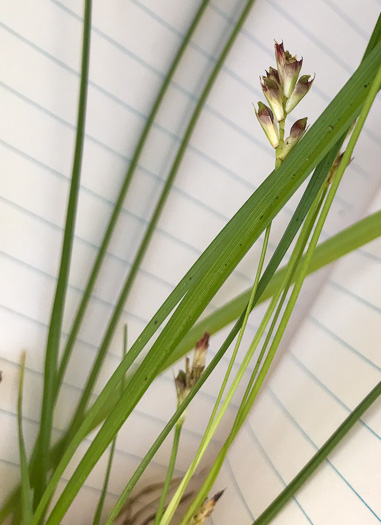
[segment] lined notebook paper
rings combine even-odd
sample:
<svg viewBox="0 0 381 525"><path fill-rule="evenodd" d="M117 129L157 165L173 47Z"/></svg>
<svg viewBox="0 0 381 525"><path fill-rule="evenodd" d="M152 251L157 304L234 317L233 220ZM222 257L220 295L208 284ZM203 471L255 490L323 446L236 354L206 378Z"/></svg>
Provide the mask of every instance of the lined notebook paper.
<svg viewBox="0 0 381 525"><path fill-rule="evenodd" d="M21 351L27 350L24 425L28 452L32 447L38 428L42 383L43 355L61 245L75 135L83 5L73 0L37 0L21 3L6 1L0 6L1 90L0 162L3 174L0 199L2 222L0 253L1 325L0 368L3 372L0 396L0 504L19 479L15 408ZM257 0L212 90L189 145L166 206L125 308L94 395L98 393L119 362L122 350L122 325L127 322L130 344L197 257L273 168L274 156L253 114L252 103L261 99L258 76L273 63L273 39L284 40L287 49L304 57L303 74L317 73L312 90L295 111L295 118L308 116L311 124L355 69L362 56L380 8L380 1L305 1ZM227 489L209 522L220 525L252 523L380 379L381 243L376 240L308 279L270 377L228 458L214 488ZM66 336L126 170L155 97L200 2L131 0L111 3L94 2L88 109L80 200L64 327ZM139 244L187 124L206 80L243 6L242 0L211 1L175 76L153 128L128 195L66 377L54 424L57 439L69 422L119 290ZM380 522L381 406L378 401L276 519L274 524L365 525ZM323 232L323 239L380 207L380 100L376 100ZM128 479L176 407L172 369L156 380L120 433L105 509L110 509ZM197 449L228 363L228 354L188 411L175 473L184 474ZM91 521L99 496L107 460L106 454L90 475L63 523L87 524ZM261 247L259 241L208 307L206 314L251 286ZM171 443L166 440L138 485L164 479ZM282 234L302 192L302 187L274 221L268 258ZM237 397L219 428L202 465L206 467L218 451L236 412ZM259 323L264 306L252 314L238 360L238 365ZM217 351L228 328L211 339L210 356ZM84 452L92 436L80 448Z"/></svg>

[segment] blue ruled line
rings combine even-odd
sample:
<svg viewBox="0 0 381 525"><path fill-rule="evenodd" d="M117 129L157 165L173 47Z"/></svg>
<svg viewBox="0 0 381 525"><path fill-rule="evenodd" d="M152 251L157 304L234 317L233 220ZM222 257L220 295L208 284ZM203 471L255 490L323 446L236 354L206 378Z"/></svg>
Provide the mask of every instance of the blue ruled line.
<svg viewBox="0 0 381 525"><path fill-rule="evenodd" d="M304 430L288 411L280 400L269 386L267 390L270 396L274 401L281 411L286 417L293 425L315 449L317 452L319 449L318 447L311 438ZM352 486L349 482L332 463L327 457L325 461L334 471L340 478L350 489L353 493L365 506L374 516L380 523L381 520L374 511L367 503L364 499Z"/></svg>

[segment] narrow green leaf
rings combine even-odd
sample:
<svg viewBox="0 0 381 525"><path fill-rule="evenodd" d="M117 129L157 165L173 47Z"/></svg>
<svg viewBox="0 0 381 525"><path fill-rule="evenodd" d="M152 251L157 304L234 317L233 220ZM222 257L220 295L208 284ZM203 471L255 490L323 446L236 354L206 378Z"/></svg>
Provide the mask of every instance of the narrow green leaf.
<svg viewBox="0 0 381 525"><path fill-rule="evenodd" d="M269 281L274 274L302 223L320 187L322 182L326 177L331 164L325 159L318 167L312 177L297 208L294 213L285 233L280 243L277 247L262 277L259 282L257 292L252 306L254 306L265 289ZM111 411L119 399L119 393L114 391L110 396L108 401L95 417L91 427L92 429L102 422ZM333 151L327 157L330 162L332 162L338 150L336 146ZM191 271L195 268L194 266L183 279L192 278ZM197 342L196 340L192 347L193 348ZM242 309L246 308L246 303ZM159 323L159 319L155 318ZM166 365L163 370L168 367Z"/></svg>
<svg viewBox="0 0 381 525"><path fill-rule="evenodd" d="M308 274L313 273L356 249L381 236L381 210L357 222L333 236L319 245L316 249L308 269ZM213 334L237 319L247 305L251 291L247 290L221 307L198 323L189 331L164 365L163 370L172 365L192 349L197 341L206 330ZM277 271L266 288L256 302L257 305L270 299L284 278L285 266Z"/></svg>
<svg viewBox="0 0 381 525"><path fill-rule="evenodd" d="M354 147L359 137L371 107L378 92L381 86L381 68L379 66L375 80L372 83L370 91L366 99L363 107L346 149L344 153L343 158L333 180L331 190L328 196L311 243L313 243L315 235L318 236L321 231L344 171L349 162L353 152ZM333 448L345 435L349 429L359 418L369 405L380 393L381 388L381 383L379 383L352 414L351 414L302 471L297 477L297 481L294 486L300 486L325 458L326 456ZM258 391L260 385L253 387L253 394L250 395L251 398L255 397L255 391ZM266 359L271 364L271 348ZM305 264L308 264L307 252ZM285 495L280 501L284 501ZM289 496L291 491L286 492ZM296 283L293 293L297 287ZM277 335L274 340L276 344ZM268 521L263 521L263 523L268 523ZM282 326L279 327L281 332ZM260 375L262 374L262 369Z"/></svg>
<svg viewBox="0 0 381 525"><path fill-rule="evenodd" d="M39 467L34 470L33 478L35 491L35 503L38 503L40 497L45 489L47 473L49 468L49 455L57 379L57 369L59 348L71 257L79 190L85 127L85 123L90 46L91 20L91 0L86 0L85 5L81 76L75 148L69 197L59 271L55 296L50 320L46 352L45 356L44 385L41 413L40 432L38 437L36 462Z"/></svg>
<svg viewBox="0 0 381 525"><path fill-rule="evenodd" d="M103 362L116 327L135 278L165 204L174 180L177 174L190 139L197 123L208 96L212 88L226 58L255 0L248 0L243 11L217 61L197 103L179 148L151 219L120 294L115 307L104 337L99 349L98 348L97 356L81 397L81 399L72 422L70 434L78 427L82 420Z"/></svg>
<svg viewBox="0 0 381 525"><path fill-rule="evenodd" d="M218 457L200 491L195 500L186 513L180 525L185 525L203 500L214 482L227 452L250 410L264 381L289 321L304 282L311 259L343 175L349 163L355 146L375 98L381 86L381 67L379 67L376 77L372 83L371 87L348 143L339 166L333 177L329 192L316 223L309 245L302 264L297 274L295 284L267 354L263 365L256 379L255 370L250 381L231 431L220 452ZM162 525L169 525L170 512L176 504L176 498L197 464L200 454L198 453L168 507L162 521ZM232 384L231 391L237 382L239 375L248 363L255 342L261 335L260 331L267 316L276 300L274 296L249 349ZM293 272L294 263L290 264L295 253L294 249L284 279L286 285L289 280L287 272ZM277 294L286 286L282 285ZM258 360L262 359L263 351Z"/></svg>
<svg viewBox="0 0 381 525"><path fill-rule="evenodd" d="M209 3L209 0L202 0L202 1L176 54L158 94L140 137L126 174L117 199L103 239L101 244L92 270L70 331L69 337L65 347L60 365L58 376L58 389L60 388L75 342L97 278L105 257L109 244L126 197L127 192L139 161L142 152L148 136L159 109L177 68L192 37L196 28L200 21L205 10ZM129 275L135 276L136 271L136 261L131 268ZM119 309L114 319L119 319L120 313ZM113 322L112 332L115 327Z"/></svg>
<svg viewBox="0 0 381 525"><path fill-rule="evenodd" d="M362 61L368 56L381 39L381 14L380 14L377 19L376 24L373 30L367 46L363 56Z"/></svg>
<svg viewBox="0 0 381 525"><path fill-rule="evenodd" d="M157 511L155 516L154 525L159 525L164 509L172 479L177 456L180 438L182 426L182 422L177 422L175 429L173 442L170 459L165 480L159 502Z"/></svg>
<svg viewBox="0 0 381 525"><path fill-rule="evenodd" d="M25 362L26 356L23 352L21 362L18 396L18 409L17 414L18 430L21 477L21 513L23 525L28 525L31 523L33 511L32 500L32 493L30 485L30 476L23 434L22 423L22 406L23 398L24 378Z"/></svg>
<svg viewBox="0 0 381 525"><path fill-rule="evenodd" d="M107 466L103 485L102 490L97 507L94 518L93 525L99 525L103 511L104 503L106 497L111 471L116 445L117 437L116 435L111 445ZM122 354L124 358L127 353L127 325L124 325L123 336L123 352ZM121 382L121 393L123 393L124 387L124 379Z"/></svg>
<svg viewBox="0 0 381 525"><path fill-rule="evenodd" d="M232 381L230 388L219 411L212 424L208 426L208 432L204 434L202 441L193 461L182 481L167 509L167 515L163 517L168 519L163 521L162 525L167 525L182 493L194 472L214 434L242 379L246 370L249 365L279 302L282 294L283 285L277 291L266 310L259 327L246 353L235 377ZM207 495L216 476L230 445L236 434L240 421L240 415L242 408L240 407L231 431L228 437L199 492L187 511L181 522L181 525L188 522L197 511ZM284 285L290 281L299 257L302 254L317 215L321 199L322 188L313 202L291 255L284 278ZM259 361L263 351L263 347L260 354ZM244 397L247 397L247 390Z"/></svg>
<svg viewBox="0 0 381 525"><path fill-rule="evenodd" d="M54 384L55 390L54 401L57 398L72 351L93 289L101 267L113 232L135 170L148 135L166 92L186 48L210 0L203 0L175 57L163 83L144 128L124 180L111 217L103 240L100 247L92 270L70 331L68 340L64 349L63 354L57 375L57 379ZM13 499L7 505L2 508L0 512L0 523L9 512ZM59 450L58 455L61 455L65 439L54 448ZM39 451L35 449L31 463L36 466L36 460ZM84 79L83 74L80 78Z"/></svg>
<svg viewBox="0 0 381 525"><path fill-rule="evenodd" d="M319 450L279 495L255 521L252 525L265 525L271 522L272 520L303 485L347 434L354 425L371 405L377 400L381 393L381 382L379 382L372 390L351 413Z"/></svg>
<svg viewBox="0 0 381 525"><path fill-rule="evenodd" d="M369 90L369 86L381 62L381 44L379 43L368 57L360 66L340 92L278 169L272 173L242 207L207 249L185 278L194 277L195 267L198 271L189 291L181 302L130 381L127 389L103 425L65 488L48 521L50 523L60 520L82 484L97 461L147 389L174 348L197 319L211 299L255 241L317 164L321 161L357 116ZM145 337L158 317L154 317L132 347L101 393L64 456L52 479L49 490L45 494L40 509L45 505L49 492L57 482L57 478L75 450L77 441L89 427L96 413L103 407L115 385L119 383L128 368L130 362L146 343Z"/></svg>

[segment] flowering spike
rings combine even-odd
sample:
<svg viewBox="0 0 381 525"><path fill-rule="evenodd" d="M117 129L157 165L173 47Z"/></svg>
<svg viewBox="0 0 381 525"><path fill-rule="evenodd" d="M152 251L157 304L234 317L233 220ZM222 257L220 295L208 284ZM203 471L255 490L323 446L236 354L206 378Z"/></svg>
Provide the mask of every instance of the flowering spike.
<svg viewBox="0 0 381 525"><path fill-rule="evenodd" d="M209 333L205 332L202 338L196 343L192 365L191 365L189 357L186 357L185 362L185 371L180 370L175 378L175 387L176 387L178 406L182 403L202 374L205 368L205 362L206 354L209 344Z"/></svg>
<svg viewBox="0 0 381 525"><path fill-rule="evenodd" d="M289 137L285 140L280 157L283 160L289 153L306 132L307 126L307 118L302 118L295 122L291 128Z"/></svg>
<svg viewBox="0 0 381 525"><path fill-rule="evenodd" d="M296 56L292 56L289 52L284 50L283 41L280 45L275 41L275 53L277 65L278 72L284 96L289 99L293 91L297 81L302 65L303 59L297 60Z"/></svg>
<svg viewBox="0 0 381 525"><path fill-rule="evenodd" d="M286 104L285 109L286 109L286 113L290 113L306 94L307 94L311 87L315 77L311 78L311 75L302 75L296 85L294 90Z"/></svg>
<svg viewBox="0 0 381 525"><path fill-rule="evenodd" d="M340 165L345 152L342 152L337 155L329 171L329 173L327 179L327 184L331 184L334 177ZM353 158L350 158L350 159L347 166L353 161Z"/></svg>
<svg viewBox="0 0 381 525"><path fill-rule="evenodd" d="M269 103L275 117L278 122L282 121L285 117L283 105L283 97L281 88L277 81L272 78L263 76L261 82L261 86L264 94L266 98Z"/></svg>
<svg viewBox="0 0 381 525"><path fill-rule="evenodd" d="M274 116L270 108L261 102L258 102L258 113L254 105L254 109L259 122L263 129L269 141L273 148L277 148L279 144L279 136L277 127L275 123Z"/></svg>

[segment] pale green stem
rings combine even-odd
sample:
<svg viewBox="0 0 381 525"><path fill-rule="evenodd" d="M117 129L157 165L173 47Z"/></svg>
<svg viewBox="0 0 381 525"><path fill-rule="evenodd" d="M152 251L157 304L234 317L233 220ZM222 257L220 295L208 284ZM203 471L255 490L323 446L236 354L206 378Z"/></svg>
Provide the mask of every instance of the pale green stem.
<svg viewBox="0 0 381 525"><path fill-rule="evenodd" d="M236 342L230 361L221 386L211 415L198 450L194 459L196 465L200 461L203 449L205 443L208 439L209 434L224 392L234 364L247 324L250 313L251 313L263 267L268 245L271 228L271 222L266 229L264 240L256 273L248 304L245 310L244 318ZM278 159L278 150L282 149L285 125L284 119L279 125L280 129L280 143L276 152L276 167L282 163L282 159ZM187 487L185 483L182 488L182 493L179 497L179 502L181 501L181 497ZM155 525L160 522L159 521L155 521ZM174 508L173 513L176 512Z"/></svg>
<svg viewBox="0 0 381 525"><path fill-rule="evenodd" d="M23 352L21 362L18 394L17 411L18 434L19 442L20 463L21 477L21 516L23 525L29 525L31 521L33 513L32 500L32 495L29 477L29 470L23 433L22 422L23 417L22 412L24 381L25 364L26 354Z"/></svg>
<svg viewBox="0 0 381 525"><path fill-rule="evenodd" d="M302 229L301 234L300 234L305 241L303 246L299 252L299 256L293 265L292 273L290 275L283 292L269 330L257 361L246 389L241 405L245 403L253 385L260 365L269 343L285 301L299 264L300 257L302 257L303 252L312 228L315 223L318 214L324 201L328 188L328 186L325 182L316 198L316 202L318 202L318 206L315 208L310 221L306 221L304 226L306 226L305 230Z"/></svg>
<svg viewBox="0 0 381 525"><path fill-rule="evenodd" d="M263 266L268 245L271 227L271 222L266 229L260 257L254 282L248 304L246 308L244 317L237 339L233 352L218 395L207 427L204 434L207 434L210 428L211 423L213 420L220 404L222 396L231 373L243 336L253 304L256 294L260 277L262 272Z"/></svg>
<svg viewBox="0 0 381 525"><path fill-rule="evenodd" d="M219 456L226 455L227 450L249 412L269 369L294 307L303 283L308 271L308 267L337 190L345 170L350 161L352 153L373 102L381 86L381 69L380 67L368 94L361 112L338 169L335 175L329 192L319 217L299 273L293 290L278 329L263 366L254 385L247 401L242 409L240 425L235 428L232 440L230 435L221 451ZM213 466L204 485L208 480L215 479L218 473L218 468L220 464L220 456ZM180 525L185 525L187 519L190 519L197 507L196 499L186 514ZM343 438L344 433L339 434ZM327 454L330 449L327 446ZM322 457L319 458L321 463ZM304 479L308 479L305 475ZM337 444L338 440L334 442Z"/></svg>
<svg viewBox="0 0 381 525"><path fill-rule="evenodd" d="M276 150L276 160L275 167L278 168L281 164L283 159L279 158L282 152L284 144L285 124L285 119L280 122L279 123L279 145L277 149Z"/></svg>
<svg viewBox="0 0 381 525"><path fill-rule="evenodd" d="M234 364L242 339L252 308L263 266L268 245L271 227L271 222L266 229L264 240L257 269L253 286L248 304L246 308L244 317L230 361L221 386L210 418L202 440L194 460L198 462L198 456L203 449L204 441L207 440L211 427L219 406ZM185 484L179 501L181 501L181 497L185 490L186 486ZM155 524L160 522L155 522Z"/></svg>
<svg viewBox="0 0 381 525"><path fill-rule="evenodd" d="M292 279L293 273L297 267L317 215L317 209L321 200L322 188L315 199L307 216L290 258L283 280L276 293L273 297L257 332L249 348L248 354L252 354L256 348L272 316L281 295L286 286ZM211 469L203 485L194 501L187 511L180 525L186 525L202 503L206 495L209 491L217 476L230 446L236 435L242 423L241 416L243 403L241 406L237 415L231 431L225 443ZM247 392L245 392L244 399L248 397Z"/></svg>
<svg viewBox="0 0 381 525"><path fill-rule="evenodd" d="M154 525L158 525L164 510L165 504L167 498L173 475L176 460L178 451L180 436L183 423L182 418L178 422L175 427L174 437L171 454L170 461L168 467L167 473L160 499L158 509L155 518Z"/></svg>

